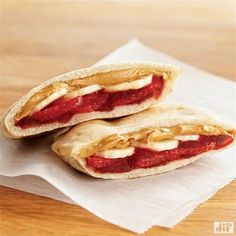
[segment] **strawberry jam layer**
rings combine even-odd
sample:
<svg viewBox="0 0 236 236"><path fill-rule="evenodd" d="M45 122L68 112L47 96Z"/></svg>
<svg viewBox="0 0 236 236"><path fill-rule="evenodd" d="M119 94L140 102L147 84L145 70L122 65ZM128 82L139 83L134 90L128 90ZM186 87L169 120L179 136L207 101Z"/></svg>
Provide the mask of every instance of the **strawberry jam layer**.
<svg viewBox="0 0 236 236"><path fill-rule="evenodd" d="M32 114L18 121L15 125L22 128L26 128L40 125L41 124L57 122L64 123L68 122L75 114L82 113L86 113L96 111L110 111L114 109L114 107L125 105L137 104L141 103L147 99L153 97L156 99L160 96L163 90L164 82L162 77L158 77L153 75L151 84L139 89L111 92L107 91L104 89L98 91L90 94L69 99L59 98L51 103L43 109Z"/></svg>
<svg viewBox="0 0 236 236"><path fill-rule="evenodd" d="M87 167L92 168L95 172L104 173L121 173L128 172L135 169L142 168L148 168L165 165L170 162L182 159L189 158L208 151L213 150L217 150L222 148L228 145L233 142L233 138L228 135L221 135L207 136L201 135L197 141L179 141L178 147L174 149L170 150L160 151L159 152L148 149L140 148L136 147L133 155L123 158L111 159L113 158L105 158L97 156L91 156L86 159L86 163Z"/></svg>

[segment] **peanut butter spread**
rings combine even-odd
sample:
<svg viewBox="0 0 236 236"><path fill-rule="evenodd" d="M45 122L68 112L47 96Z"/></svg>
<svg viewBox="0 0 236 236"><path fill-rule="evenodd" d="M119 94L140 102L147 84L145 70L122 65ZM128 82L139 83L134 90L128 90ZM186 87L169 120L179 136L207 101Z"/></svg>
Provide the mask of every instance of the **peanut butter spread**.
<svg viewBox="0 0 236 236"><path fill-rule="evenodd" d="M81 140L85 139L81 135L75 136L72 135L71 140L67 137L65 145L61 145L63 141L58 145L54 145L54 150L60 154L64 156L70 156L72 152L79 158L85 158L90 156L98 152L107 150L112 149L118 149L127 147L132 145L133 142L138 141L144 143L150 143L163 140L172 139L177 135L220 135L222 134L231 135L231 131L227 131L221 127L208 125L179 125L174 127L164 128L146 128L135 132L124 134L114 134L100 140L95 141L94 143L90 143L86 145L81 144L79 149L76 148L78 142L79 144ZM76 153L73 151L76 150Z"/></svg>
<svg viewBox="0 0 236 236"><path fill-rule="evenodd" d="M140 68L134 68L130 69L127 69L108 72L100 73L95 74L87 77L71 80L70 81L56 82L46 87L40 91L34 94L25 104L19 112L15 115L15 121L18 121L27 116L28 116L35 106L52 94L62 88L66 88L68 92L67 92L66 96L74 91L79 89L93 84L97 84L103 87L113 85L124 82L129 82L140 78L146 76L150 75L154 75L163 76L164 79L168 79L170 75L165 74L158 71L154 69Z"/></svg>

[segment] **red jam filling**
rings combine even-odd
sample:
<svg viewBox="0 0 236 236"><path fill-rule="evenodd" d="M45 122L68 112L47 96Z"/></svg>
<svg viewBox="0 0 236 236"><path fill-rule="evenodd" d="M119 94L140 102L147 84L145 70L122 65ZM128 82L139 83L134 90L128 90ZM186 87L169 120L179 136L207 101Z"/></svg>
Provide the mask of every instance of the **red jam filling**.
<svg viewBox="0 0 236 236"><path fill-rule="evenodd" d="M119 106L125 105L138 104L149 98L153 97L156 99L161 95L163 88L164 82L162 77L158 77L154 75L151 84L139 89L113 92L109 92L103 89L93 93L87 95L76 97L71 99L59 98L51 103L43 109L19 120L15 125L22 128L26 128L36 126L41 124L57 122L64 123L68 122L72 117L74 115L80 113L86 113L96 111L110 111L114 109L114 107Z"/></svg>
<svg viewBox="0 0 236 236"><path fill-rule="evenodd" d="M233 137L226 135L220 135L208 136L200 135L199 139L195 141L179 141L178 147L174 149L170 150L160 151L159 152L148 149L140 148L136 147L133 155L123 158L111 159L113 158L105 158L97 156L91 156L86 159L86 163L87 167L92 168L95 172L104 173L119 173L128 172L135 169L142 168L149 168L164 165L172 161L188 158L192 157L205 152L212 150L217 150L222 148L228 145L233 142Z"/></svg>

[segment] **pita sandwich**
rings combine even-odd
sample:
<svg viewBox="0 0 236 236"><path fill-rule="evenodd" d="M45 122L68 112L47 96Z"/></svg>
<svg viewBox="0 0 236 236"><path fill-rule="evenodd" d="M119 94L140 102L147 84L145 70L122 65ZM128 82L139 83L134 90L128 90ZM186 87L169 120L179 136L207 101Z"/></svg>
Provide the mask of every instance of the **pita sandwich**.
<svg viewBox="0 0 236 236"><path fill-rule="evenodd" d="M106 179L124 179L133 178L157 174L173 170L180 167L185 166L201 158L206 154L217 152L231 145L235 141L236 130L230 125L220 122L213 116L194 108L179 104L161 104L130 116L110 121L96 120L86 122L76 126L64 134L58 136L52 146L52 150L64 161L76 169L94 177Z"/></svg>
<svg viewBox="0 0 236 236"><path fill-rule="evenodd" d="M1 123L2 132L4 136L15 139L42 134L60 128L72 126L89 120L121 117L139 112L146 109L155 103L160 101L171 92L174 80L180 73L180 69L169 65L154 63L136 63L112 64L99 66L82 69L70 72L51 79L34 88L13 105L2 118Z"/></svg>

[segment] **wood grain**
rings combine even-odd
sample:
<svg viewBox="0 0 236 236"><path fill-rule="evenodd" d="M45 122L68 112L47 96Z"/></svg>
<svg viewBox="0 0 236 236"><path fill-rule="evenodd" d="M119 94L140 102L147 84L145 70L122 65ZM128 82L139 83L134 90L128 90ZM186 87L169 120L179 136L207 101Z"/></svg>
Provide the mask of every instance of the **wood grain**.
<svg viewBox="0 0 236 236"><path fill-rule="evenodd" d="M121 1L116 2L90 1L86 2L74 1L2 1L0 3L1 13L1 38L0 45L1 61L0 65L1 93L0 110L1 114L16 100L32 87L51 77L80 67L89 66L118 46L132 38L137 37L147 44L172 55L195 66L231 80L236 80L235 13L235 1L175 1L129 2ZM101 220L82 208L46 198L3 187L0 187L0 235L119 235L126 236L134 234ZM236 181L234 181L218 192L213 198L202 204L191 214L187 218L172 229L157 227L151 229L144 235L213 235L213 221L236 221Z"/></svg>

